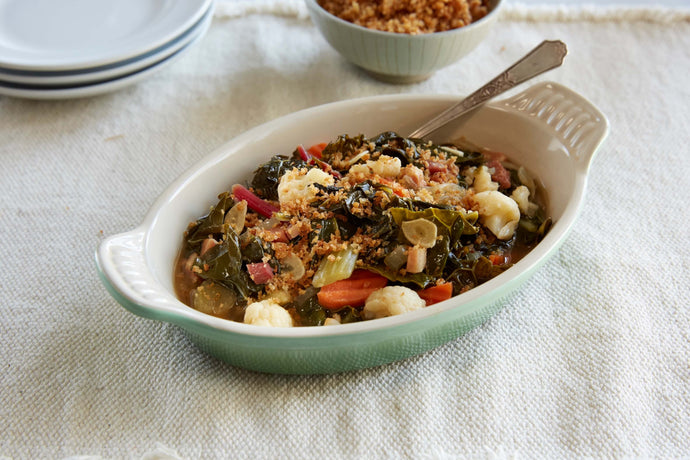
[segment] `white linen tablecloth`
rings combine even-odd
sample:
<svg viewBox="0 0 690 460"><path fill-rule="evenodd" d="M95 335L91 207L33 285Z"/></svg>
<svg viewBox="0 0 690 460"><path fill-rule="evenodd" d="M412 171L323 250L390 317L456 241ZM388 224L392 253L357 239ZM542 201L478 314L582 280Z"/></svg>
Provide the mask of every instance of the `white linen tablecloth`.
<svg viewBox="0 0 690 460"><path fill-rule="evenodd" d="M244 458L690 458L690 156L690 13L686 10L581 9L508 5L490 38L463 60L416 85L395 86L377 82L344 61L325 41L305 16L302 3L253 3L220 4L208 35L180 61L144 82L112 94L87 99L47 102L0 97L0 261L0 458L181 458L185 459ZM261 123L310 106L361 96L406 92L467 94L544 39L562 39L571 51L563 66L539 79L559 82L586 96L610 118L611 133L593 163L584 210L562 248L527 283L505 300L505 308L481 327L424 355L381 367L338 375L314 376L264 375L228 366L195 349L178 328L133 316L111 298L97 278L93 254L103 237L136 227L160 192L182 171L235 135Z"/></svg>

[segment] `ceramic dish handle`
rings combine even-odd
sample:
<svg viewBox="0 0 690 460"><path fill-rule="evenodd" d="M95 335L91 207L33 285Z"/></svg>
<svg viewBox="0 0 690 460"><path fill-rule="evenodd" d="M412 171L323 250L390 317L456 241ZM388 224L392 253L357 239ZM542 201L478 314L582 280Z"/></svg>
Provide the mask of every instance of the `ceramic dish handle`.
<svg viewBox="0 0 690 460"><path fill-rule="evenodd" d="M561 142L568 147L579 168L587 172L596 151L607 135L609 127L607 119L591 102L567 88L552 82L545 82L533 86L521 93L500 103L507 108L524 113L544 123Z"/></svg>
<svg viewBox="0 0 690 460"><path fill-rule="evenodd" d="M138 315L150 318L161 319L161 313L170 308L174 308L177 303L174 297L162 287L147 267L144 250L145 232L143 228L139 227L131 231L110 237L103 241L97 250L96 259L102 279L107 288L113 296L129 310Z"/></svg>

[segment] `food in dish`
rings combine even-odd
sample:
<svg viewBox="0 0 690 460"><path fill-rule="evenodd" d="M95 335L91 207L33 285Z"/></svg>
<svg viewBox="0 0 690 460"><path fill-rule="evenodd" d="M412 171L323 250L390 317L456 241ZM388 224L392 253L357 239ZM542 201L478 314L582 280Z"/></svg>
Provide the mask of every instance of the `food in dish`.
<svg viewBox="0 0 690 460"><path fill-rule="evenodd" d="M486 0L413 0L391 1L363 0L358 1L344 0L318 0L319 5L330 13L342 19L364 27L388 32L412 34L412 35L445 31L462 27L482 18L488 14L488 5Z"/></svg>
<svg viewBox="0 0 690 460"><path fill-rule="evenodd" d="M394 126L406 133L459 100L455 97L428 95L389 95L343 101L294 113L254 128L236 137L202 159L169 185L152 205L141 223L128 231L105 238L98 247L96 258L99 275L110 293L125 309L138 316L175 325L200 349L231 365L263 372L295 374L334 373L375 366L407 358L430 350L472 330L502 309L507 295L519 288L556 254L576 222L585 201L589 171L609 128L607 118L581 95L553 82L541 82L508 99L486 103L460 124L448 125L434 134L434 139L447 143L465 137L478 145L509 154L512 161L523 166L542 182L548 194L547 209L554 222L543 239L512 267L497 277L447 301L407 313L380 319L330 327L257 327L208 315L184 305L175 294L173 272L183 233L188 224L215 204L218 193L237 183L249 184L258 165L268 160L273 153L291 153L300 142L314 143L335 139L342 133L359 133L363 126L372 134ZM578 113L576 125L568 122L574 111Z"/></svg>
<svg viewBox="0 0 690 460"><path fill-rule="evenodd" d="M500 153L404 138L390 131L371 138L343 135L330 143L305 148L299 145L291 156L277 155L257 168L247 187L237 183L221 196L209 213L189 225L174 271L176 295L189 306L212 315L249 324L280 327L340 324L391 316L423 308L466 291L502 273L539 242L549 228L550 220L545 214L543 192L527 171Z"/></svg>

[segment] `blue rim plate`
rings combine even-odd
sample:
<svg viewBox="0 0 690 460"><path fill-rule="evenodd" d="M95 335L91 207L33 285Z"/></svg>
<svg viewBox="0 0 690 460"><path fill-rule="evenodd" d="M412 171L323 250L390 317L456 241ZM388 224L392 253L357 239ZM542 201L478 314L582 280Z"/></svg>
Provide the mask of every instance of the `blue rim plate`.
<svg viewBox="0 0 690 460"><path fill-rule="evenodd" d="M18 88L31 89L35 87L44 87L48 89L56 89L60 87L75 87L87 83L100 83L130 74L161 61L186 46L206 30L213 16L213 2L201 18L188 29L170 41L152 50L127 59L106 65L74 70L40 71L0 68L0 83Z"/></svg>
<svg viewBox="0 0 690 460"><path fill-rule="evenodd" d="M56 71L81 69L107 65L125 60L151 51L169 42L189 29L207 12L213 0L120 0L116 2L108 0L65 0L57 2L50 0L0 0L0 68L36 71Z"/></svg>
<svg viewBox="0 0 690 460"><path fill-rule="evenodd" d="M55 100L88 97L104 94L118 90L136 83L167 67L181 57L192 47L203 38L211 22L212 14L199 27L192 36L190 41L180 49L165 57L133 72L102 80L88 82L72 85L23 85L10 82L0 82L0 95L37 100Z"/></svg>

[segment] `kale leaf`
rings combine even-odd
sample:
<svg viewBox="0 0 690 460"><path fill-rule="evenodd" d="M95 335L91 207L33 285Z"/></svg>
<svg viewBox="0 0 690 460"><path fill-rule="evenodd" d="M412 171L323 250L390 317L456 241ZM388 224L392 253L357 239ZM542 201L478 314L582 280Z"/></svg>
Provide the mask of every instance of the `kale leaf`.
<svg viewBox="0 0 690 460"><path fill-rule="evenodd" d="M328 163L334 155L339 152L345 157L352 155L357 150L366 142L366 138L362 135L351 137L347 135L339 135L336 140L328 144L322 152L322 159Z"/></svg>
<svg viewBox="0 0 690 460"><path fill-rule="evenodd" d="M200 269L198 275L202 278L216 281L232 289L239 294L241 298L246 299L252 293L258 292L261 288L253 282L246 272L242 268L242 255L239 238L232 228L228 225L224 236L220 243L210 249L202 256L198 256L194 264Z"/></svg>
<svg viewBox="0 0 690 460"><path fill-rule="evenodd" d="M255 172L251 185L255 193L261 197L270 200L278 200L278 186L281 178L284 173L294 168L305 168L312 167L302 160L298 158L289 158L283 155L275 155L272 159L260 166Z"/></svg>
<svg viewBox="0 0 690 460"><path fill-rule="evenodd" d="M319 289L310 286L304 293L296 298L292 304L300 320L300 325L305 326L322 326L326 318L326 313L323 307L318 302L317 294Z"/></svg>
<svg viewBox="0 0 690 460"><path fill-rule="evenodd" d="M418 144L412 140L403 137L392 131L386 131L370 140L375 144L375 151L382 155L397 158L400 160L403 167L409 164L413 164L417 166L422 166L419 160L421 156L418 149Z"/></svg>
<svg viewBox="0 0 690 460"><path fill-rule="evenodd" d="M221 239L225 232L225 227L224 223L225 213L234 205L234 201L231 197L229 193L226 192L219 195L219 201L209 214L197 220L197 222L189 228L187 232L186 243L189 248L194 250L198 250L198 246L205 239L209 237L213 237L217 240Z"/></svg>

